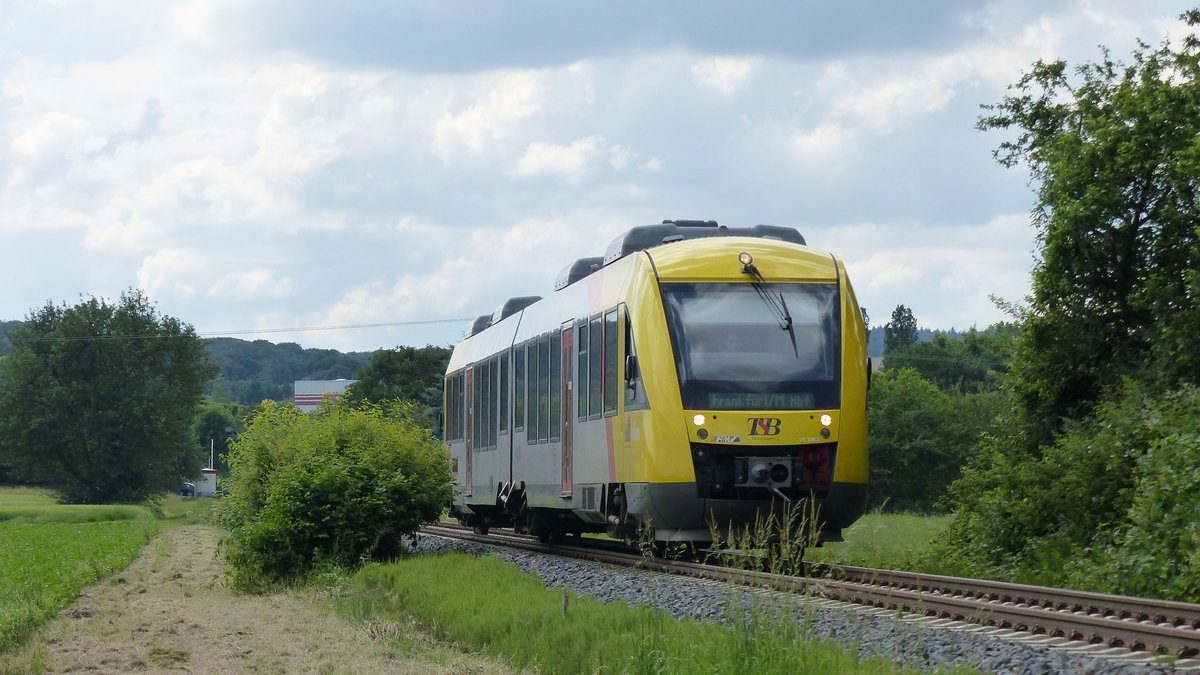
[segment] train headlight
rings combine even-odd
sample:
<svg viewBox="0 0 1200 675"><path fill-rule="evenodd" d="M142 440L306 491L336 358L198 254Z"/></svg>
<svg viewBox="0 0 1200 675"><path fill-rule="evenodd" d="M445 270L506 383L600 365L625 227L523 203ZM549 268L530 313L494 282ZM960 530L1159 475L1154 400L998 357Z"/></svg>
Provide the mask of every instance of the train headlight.
<svg viewBox="0 0 1200 675"><path fill-rule="evenodd" d="M693 418L693 423L697 426L701 426L705 424L706 420L705 416L702 414L696 414Z"/></svg>
<svg viewBox="0 0 1200 675"><path fill-rule="evenodd" d="M821 425L827 427L831 425L832 421L832 417L827 414L823 414L820 418Z"/></svg>
<svg viewBox="0 0 1200 675"><path fill-rule="evenodd" d="M747 266L753 264L753 258L751 254L747 252L742 252L738 254L738 259L740 263Z"/></svg>

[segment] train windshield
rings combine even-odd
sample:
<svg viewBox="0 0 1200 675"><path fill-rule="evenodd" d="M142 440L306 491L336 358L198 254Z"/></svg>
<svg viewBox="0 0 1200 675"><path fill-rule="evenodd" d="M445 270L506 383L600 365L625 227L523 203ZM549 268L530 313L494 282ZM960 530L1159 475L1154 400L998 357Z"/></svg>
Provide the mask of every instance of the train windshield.
<svg viewBox="0 0 1200 675"><path fill-rule="evenodd" d="M663 283L662 289L685 409L740 410L831 409L839 407L839 318L838 288L835 284L762 283Z"/></svg>

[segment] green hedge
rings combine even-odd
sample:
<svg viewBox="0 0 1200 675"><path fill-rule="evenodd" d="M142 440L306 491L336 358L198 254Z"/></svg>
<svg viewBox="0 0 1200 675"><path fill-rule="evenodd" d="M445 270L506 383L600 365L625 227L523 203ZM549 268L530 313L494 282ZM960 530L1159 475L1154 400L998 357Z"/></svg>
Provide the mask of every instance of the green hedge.
<svg viewBox="0 0 1200 675"><path fill-rule="evenodd" d="M232 447L228 457L231 472L218 521L232 532L225 549L235 584L248 589L300 579L324 564L353 568L363 561L393 558L403 550L402 537L415 531L422 523L435 521L450 498L449 459L442 447L414 418L410 405L397 402L384 405L328 405L310 416L289 405L266 403Z"/></svg>

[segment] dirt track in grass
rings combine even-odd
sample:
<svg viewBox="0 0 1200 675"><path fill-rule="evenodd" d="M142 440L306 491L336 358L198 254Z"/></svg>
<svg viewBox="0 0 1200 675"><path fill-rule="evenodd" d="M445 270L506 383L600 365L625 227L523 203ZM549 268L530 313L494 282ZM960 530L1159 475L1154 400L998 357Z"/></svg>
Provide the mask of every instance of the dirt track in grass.
<svg viewBox="0 0 1200 675"><path fill-rule="evenodd" d="M0 672L95 673L437 673L509 673L501 664L461 653L433 641L410 625L353 622L337 617L322 600L303 590L256 596L234 593L224 583L224 561L218 556L219 529L195 525L166 531L145 547L139 558L125 571L88 588L51 623L36 632L22 649L0 656Z"/></svg>

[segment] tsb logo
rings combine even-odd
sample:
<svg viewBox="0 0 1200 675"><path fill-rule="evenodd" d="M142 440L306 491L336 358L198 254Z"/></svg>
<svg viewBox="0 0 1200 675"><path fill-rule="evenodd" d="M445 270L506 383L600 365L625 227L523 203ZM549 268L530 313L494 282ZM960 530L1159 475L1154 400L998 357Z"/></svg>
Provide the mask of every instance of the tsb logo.
<svg viewBox="0 0 1200 675"><path fill-rule="evenodd" d="M777 418L747 418L751 423L749 435L767 435L771 436L780 434L781 419Z"/></svg>

